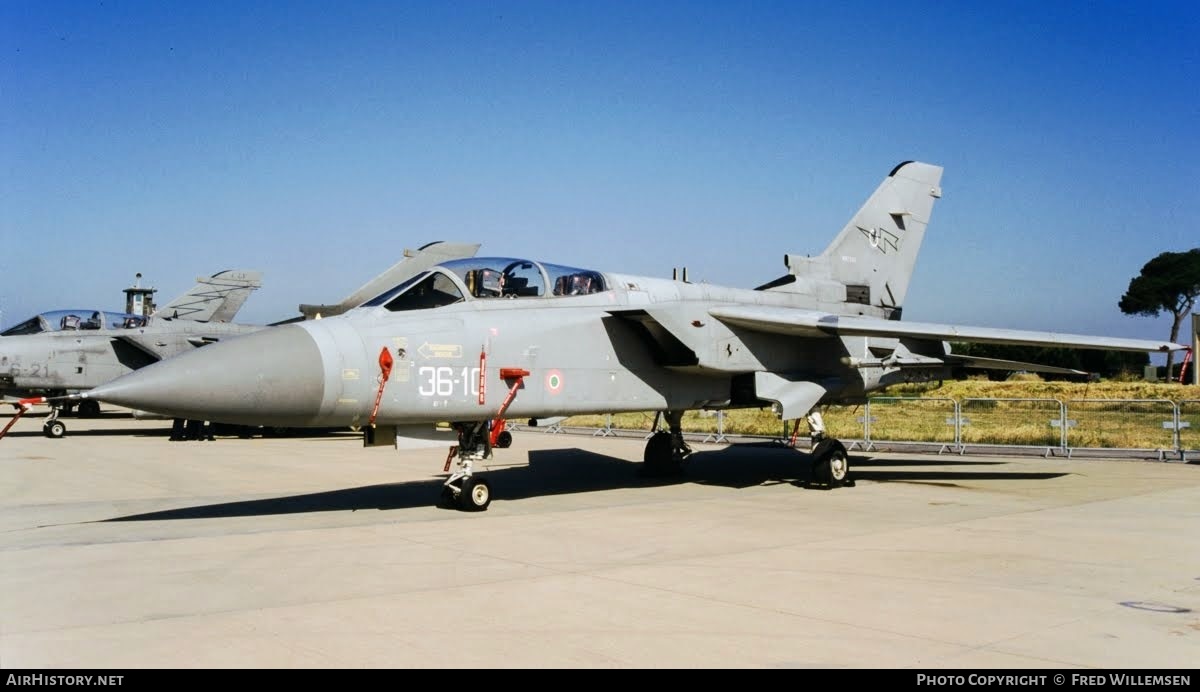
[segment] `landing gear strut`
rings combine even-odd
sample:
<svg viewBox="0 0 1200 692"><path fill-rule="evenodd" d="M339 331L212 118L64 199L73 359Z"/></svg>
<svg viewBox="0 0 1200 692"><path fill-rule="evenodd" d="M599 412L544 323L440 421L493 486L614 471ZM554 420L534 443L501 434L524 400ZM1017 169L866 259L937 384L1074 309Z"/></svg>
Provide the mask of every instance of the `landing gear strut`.
<svg viewBox="0 0 1200 692"><path fill-rule="evenodd" d="M50 415L43 425L43 433L47 438L56 439L64 437L66 430L66 426L59 418L61 411L60 407L52 406Z"/></svg>
<svg viewBox="0 0 1200 692"><path fill-rule="evenodd" d="M473 475L473 466L474 462L490 458L492 449L487 428L487 420L473 423L458 423L454 426L458 432L459 444L451 448L446 464L447 472L454 456L458 456L458 470L451 474L444 483L439 504L443 506L454 507L464 511L485 511L490 504L491 496L490 485L481 477Z"/></svg>
<svg viewBox="0 0 1200 692"><path fill-rule="evenodd" d="M459 444L451 448L443 470L448 473L453 459L457 454L459 468L446 479L441 492L439 506L454 507L464 511L485 511L491 502L491 488L486 480L473 474L473 464L491 457L493 447L507 448L512 442L512 434L505 430L504 414L523 385L523 378L531 374L528 370L517 368L500 368L499 375L510 387L495 419L453 424L458 436Z"/></svg>
<svg viewBox="0 0 1200 692"><path fill-rule="evenodd" d="M676 476L681 474L683 462L691 455L692 450L683 439L681 422L684 411L667 411L665 416L670 430L657 430L648 441L645 449L643 471L645 475L656 477ZM655 427L657 427L658 417L656 416Z"/></svg>

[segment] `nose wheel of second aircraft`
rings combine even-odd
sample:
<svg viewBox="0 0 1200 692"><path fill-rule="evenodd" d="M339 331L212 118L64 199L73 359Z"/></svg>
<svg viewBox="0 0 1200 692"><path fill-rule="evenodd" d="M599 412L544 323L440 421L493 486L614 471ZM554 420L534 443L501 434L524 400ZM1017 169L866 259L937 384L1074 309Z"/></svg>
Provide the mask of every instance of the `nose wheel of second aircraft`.
<svg viewBox="0 0 1200 692"><path fill-rule="evenodd" d="M64 437L66 433L66 425L58 418L62 412L61 407L53 406L50 415L43 425L43 433L46 438L57 439Z"/></svg>
<svg viewBox="0 0 1200 692"><path fill-rule="evenodd" d="M54 439L62 438L65 434L66 430L65 424L58 420L52 420L46 422L43 427L43 433L46 437Z"/></svg>

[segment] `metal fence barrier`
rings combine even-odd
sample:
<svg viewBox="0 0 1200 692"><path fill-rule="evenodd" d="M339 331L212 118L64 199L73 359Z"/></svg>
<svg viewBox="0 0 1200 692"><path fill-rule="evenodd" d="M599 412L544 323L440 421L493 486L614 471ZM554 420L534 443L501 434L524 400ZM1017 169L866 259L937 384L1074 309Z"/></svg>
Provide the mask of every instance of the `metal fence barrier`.
<svg viewBox="0 0 1200 692"><path fill-rule="evenodd" d="M1101 448L1110 450L1143 451L1155 451L1162 461L1167 451L1176 451L1176 408L1174 402L1166 400L1076 399L1066 403L1066 450L1069 458L1075 449Z"/></svg>
<svg viewBox="0 0 1200 692"><path fill-rule="evenodd" d="M1066 448L1065 417L1065 405L1061 400L1041 398L967 398L960 403L959 427L959 452L963 454L968 446L990 446L1035 448L1043 450L1044 457Z"/></svg>
<svg viewBox="0 0 1200 692"><path fill-rule="evenodd" d="M1196 459L1200 459L1200 400L1183 400L1177 403L1177 446L1181 459L1187 462L1189 455Z"/></svg>
<svg viewBox="0 0 1200 692"><path fill-rule="evenodd" d="M1184 461L1200 459L1200 399L1173 401L1162 399L1084 399L1062 400L1050 398L974 398L874 397L861 406L830 406L822 410L829 436L842 440L849 449L875 450L881 446L936 445L939 453L983 447L1041 450L1044 456L1061 453L1069 457L1077 451L1100 450L1154 454L1162 461L1171 452ZM767 439L787 443L794 439L793 421L783 421L781 435L751 434L731 426L724 411L715 411L703 417L716 419L684 433L691 439L705 443L728 443L738 439ZM648 429L615 429L612 415L607 415L603 427L571 428L571 432L604 437L650 436ZM553 425L543 428L547 432L564 432L563 421L554 421Z"/></svg>
<svg viewBox="0 0 1200 692"><path fill-rule="evenodd" d="M939 453L958 449L958 427L959 415L958 402L949 398L899 397L876 397L868 400L865 410L864 425L864 438L867 452L875 448L876 443L899 444L915 443L940 445ZM918 430L916 435L900 435L898 430L911 430L914 426Z"/></svg>
<svg viewBox="0 0 1200 692"><path fill-rule="evenodd" d="M729 442L724 432L724 426L725 412L722 410L717 410L717 428L715 432L710 432L702 441L706 443L722 443Z"/></svg>

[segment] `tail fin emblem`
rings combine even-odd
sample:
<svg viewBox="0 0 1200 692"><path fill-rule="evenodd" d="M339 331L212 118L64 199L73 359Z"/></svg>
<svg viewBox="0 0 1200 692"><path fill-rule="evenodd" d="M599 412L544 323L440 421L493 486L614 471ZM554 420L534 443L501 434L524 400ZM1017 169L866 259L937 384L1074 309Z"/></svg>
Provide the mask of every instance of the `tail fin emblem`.
<svg viewBox="0 0 1200 692"><path fill-rule="evenodd" d="M889 248L893 251L898 251L899 247L899 236L891 231L879 228L866 229L858 226L860 231L864 234L873 248L880 250L883 254L887 254Z"/></svg>

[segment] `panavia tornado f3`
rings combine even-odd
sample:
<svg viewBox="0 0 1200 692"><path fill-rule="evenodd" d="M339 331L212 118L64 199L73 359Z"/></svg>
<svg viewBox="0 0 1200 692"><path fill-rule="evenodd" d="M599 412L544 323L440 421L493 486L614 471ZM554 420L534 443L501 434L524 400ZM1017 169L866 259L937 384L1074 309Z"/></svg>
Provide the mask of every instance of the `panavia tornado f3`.
<svg viewBox="0 0 1200 692"><path fill-rule="evenodd" d="M593 270L516 258L472 257L434 265L340 316L266 329L151 365L80 395L171 416L234 423L286 426L362 426L366 445L452 444L441 500L467 511L487 509L493 495L487 479L472 468L510 440L503 421L613 412L659 411L666 427L650 436L644 452L645 471L656 474L678 473L691 451L680 430L685 411L770 407L785 421L807 417L814 437L815 478L831 486L846 480L849 464L844 445L824 435L817 405L860 402L869 394L923 373L937 379L956 366L996 367L999 363L952 353L948 342L975 342L1154 352L1185 348L1168 342L900 321L906 292L934 203L941 195L941 166L909 161L896 166L820 256L786 255L786 275L756 288L737 288Z"/></svg>

